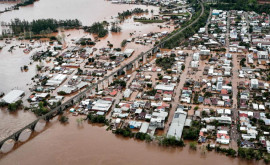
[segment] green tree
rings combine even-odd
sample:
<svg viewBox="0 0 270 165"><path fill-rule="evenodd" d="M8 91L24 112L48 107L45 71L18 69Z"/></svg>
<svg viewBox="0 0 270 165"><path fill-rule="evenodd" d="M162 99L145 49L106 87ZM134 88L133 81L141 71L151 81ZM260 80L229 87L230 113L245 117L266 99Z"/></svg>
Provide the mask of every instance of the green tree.
<svg viewBox="0 0 270 165"><path fill-rule="evenodd" d="M61 116L59 120L61 123L67 123L69 119L67 116Z"/></svg>

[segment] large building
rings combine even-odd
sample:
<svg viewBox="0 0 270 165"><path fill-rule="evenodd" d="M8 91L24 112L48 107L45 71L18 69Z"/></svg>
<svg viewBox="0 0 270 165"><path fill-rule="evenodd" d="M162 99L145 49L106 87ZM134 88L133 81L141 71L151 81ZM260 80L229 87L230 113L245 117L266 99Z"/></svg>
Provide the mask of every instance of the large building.
<svg viewBox="0 0 270 165"><path fill-rule="evenodd" d="M110 101L100 99L95 102L93 104L92 110L97 111L99 111L108 112L112 105L112 102Z"/></svg>
<svg viewBox="0 0 270 165"><path fill-rule="evenodd" d="M14 103L19 100L24 96L25 92L20 90L14 90L10 92L0 100L0 102L8 103L9 104Z"/></svg>
<svg viewBox="0 0 270 165"><path fill-rule="evenodd" d="M178 140L180 140L182 135L183 129L184 128L187 115L187 112L184 111L180 108L178 108L174 115L174 116L169 129L167 135L167 137L174 137Z"/></svg>

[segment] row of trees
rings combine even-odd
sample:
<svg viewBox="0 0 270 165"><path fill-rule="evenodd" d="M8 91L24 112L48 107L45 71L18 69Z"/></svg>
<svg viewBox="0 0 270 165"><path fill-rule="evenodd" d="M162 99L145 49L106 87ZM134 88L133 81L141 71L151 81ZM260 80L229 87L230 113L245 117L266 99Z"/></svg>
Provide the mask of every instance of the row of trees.
<svg viewBox="0 0 270 165"><path fill-rule="evenodd" d="M227 148L222 148L219 146L215 148L216 152L225 153L227 157L228 156L236 157L237 152L233 149L231 148L225 149Z"/></svg>
<svg viewBox="0 0 270 165"><path fill-rule="evenodd" d="M254 11L258 13L270 13L270 4L258 4L256 0L251 0L245 1L247 0L220 0L220 3L212 4L211 3L211 7L218 9L225 10L239 10L250 11Z"/></svg>
<svg viewBox="0 0 270 165"><path fill-rule="evenodd" d="M210 6L205 5L205 11L204 13L195 24L194 23L191 27L187 28L180 33L179 33L165 42L164 47L172 49L171 48L179 46L183 39L186 39L194 35L199 29L200 28L204 26L207 20L209 13ZM201 10L201 9L194 14L191 20L183 24L181 29L177 30L170 35L168 37L176 33L183 28L186 27L200 16ZM166 37L166 38L162 39L165 40L168 38Z"/></svg>
<svg viewBox="0 0 270 165"><path fill-rule="evenodd" d="M27 0L25 1L24 1L15 5L15 8L17 8L21 6L25 6L33 4L36 0Z"/></svg>
<svg viewBox="0 0 270 165"><path fill-rule="evenodd" d="M255 150L251 148L240 148L242 147L238 148L238 156L241 156L239 157L244 158L250 160L254 159L258 160L262 159L263 154L262 154L260 150Z"/></svg>
<svg viewBox="0 0 270 165"><path fill-rule="evenodd" d="M136 8L132 10L123 11L122 13L118 13L118 18L122 20L127 19L125 18L134 14L148 13L148 12L147 8L146 10L144 10L140 8Z"/></svg>
<svg viewBox="0 0 270 165"><path fill-rule="evenodd" d="M144 141L145 140L147 142L151 142L152 140L151 136L146 133L136 132L138 133L133 133L130 128L126 127L124 128L122 128L116 129L115 134L125 136L123 137L128 137L133 138Z"/></svg>
<svg viewBox="0 0 270 165"><path fill-rule="evenodd" d="M92 123L102 123L106 124L107 122L107 121L105 117L106 116L98 115L94 115L90 113L90 114L87 115L87 119Z"/></svg>
<svg viewBox="0 0 270 165"><path fill-rule="evenodd" d="M160 137L162 138L158 139L159 141L159 145L166 146L180 147L184 147L185 145L183 140L181 139L177 139L173 136L171 137Z"/></svg>
<svg viewBox="0 0 270 165"><path fill-rule="evenodd" d="M42 19L34 20L31 22L25 20L21 20L17 18L13 20L11 20L10 26L14 34L16 35L27 32L32 32L35 34L40 34L46 31L48 32L46 33L56 32L59 27L69 28L76 28L81 26L81 22L78 20L77 19L73 20L70 19L66 20L45 19Z"/></svg>

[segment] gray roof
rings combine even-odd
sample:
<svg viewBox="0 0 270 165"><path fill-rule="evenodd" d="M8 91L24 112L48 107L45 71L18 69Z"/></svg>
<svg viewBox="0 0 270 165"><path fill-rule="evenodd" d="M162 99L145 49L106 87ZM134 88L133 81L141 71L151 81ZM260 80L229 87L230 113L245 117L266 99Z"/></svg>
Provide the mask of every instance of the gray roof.
<svg viewBox="0 0 270 165"><path fill-rule="evenodd" d="M177 109L176 113L175 111L174 117L172 121L169 129L167 135L167 137L175 137L177 139L181 139L182 134L184 126L185 126L186 116L187 118L187 113L184 111L180 109Z"/></svg>
<svg viewBox="0 0 270 165"><path fill-rule="evenodd" d="M9 103L7 104L13 103L21 99L21 96L24 95L25 92L21 90L14 90L10 92L2 98L1 102L2 102Z"/></svg>

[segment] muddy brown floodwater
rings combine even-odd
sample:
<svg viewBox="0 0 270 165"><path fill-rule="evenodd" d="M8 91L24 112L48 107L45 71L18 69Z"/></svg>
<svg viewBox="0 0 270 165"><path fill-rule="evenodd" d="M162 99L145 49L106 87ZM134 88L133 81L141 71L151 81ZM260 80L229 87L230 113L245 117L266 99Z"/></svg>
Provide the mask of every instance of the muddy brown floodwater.
<svg viewBox="0 0 270 165"><path fill-rule="evenodd" d="M77 19L81 21L85 25L90 25L94 22L98 21L102 21L111 17L112 16L116 16L118 12L120 12L137 7L146 8L146 7L142 5L124 4L113 4L109 1L103 0L75 0L77 1L71 0L40 0L31 5L25 7L21 7L19 10L14 10L0 15L0 20L8 23L11 19L18 18L28 20L30 21L34 19L50 18L59 19ZM5 4L5 7L0 7L0 8L4 8L9 5Z"/></svg>
<svg viewBox="0 0 270 165"><path fill-rule="evenodd" d="M0 11L4 11L9 8L16 4L16 2L1 2L0 0Z"/></svg>
<svg viewBox="0 0 270 165"><path fill-rule="evenodd" d="M90 25L96 21L101 21L105 20L110 21L114 20L110 16L116 17L118 12L137 7L152 9L154 9L154 14L158 12L158 7L137 5L116 5L104 0L80 0L76 1L70 0L59 0L55 1L51 0L40 0L29 6L21 7L20 10L16 10L0 14L0 21L8 22L12 19L17 18L28 20L30 21L34 19L48 18L63 19L79 19L85 25ZM26 92L25 100L30 94L29 88L33 85L31 79L36 73L36 63L29 65L31 56L33 52L41 50L46 50L47 43L41 43L42 48L37 48L28 54L23 53L23 48L18 47L21 43L28 44L27 41L18 41L13 39L10 44L6 45L0 52L0 92L8 93L11 89L19 89ZM10 113L5 109L1 108L0 111L0 140L5 138L26 125L36 119L36 116L30 112L20 110L15 113ZM107 41L113 43L115 47L119 47L122 40L130 37L128 33L135 33L136 35L140 35L154 31L161 31L167 29L160 29L155 25L147 24L149 25L144 25L133 22L133 19L127 19L121 24L122 32L110 34L95 46L99 48L107 45ZM66 37L69 33L71 35L66 38L69 46L71 46L71 39L77 39L86 35L88 35L81 30L65 30ZM150 48L148 47L131 43L126 46L126 48L134 48L136 52L135 55L141 53L138 51L144 51ZM15 4L13 3L0 3L0 9L4 9ZM21 67L28 64L30 70L21 72L20 66ZM16 48L11 52L8 51L12 45ZM5 45L4 41L0 41L0 45Z"/></svg>
<svg viewBox="0 0 270 165"><path fill-rule="evenodd" d="M24 144L20 146L16 146L12 152L6 155L0 155L0 165L9 165L18 164L22 165L43 164L57 165L62 164L89 164L130 165L145 164L149 165L164 164L170 164L199 165L203 164L236 165L264 164L261 162L249 162L244 160L231 158L211 152L203 156L199 148L196 152L189 150L188 146L184 148L165 148L151 143L149 144L142 142L115 136L111 131L106 131L106 127L95 126L85 123L78 125L74 116L70 116L69 124L64 125L59 123L56 118L48 124L45 130L33 138L33 137ZM114 5L107 1L101 0L40 0L29 6L5 13L0 15L0 20L7 22L15 18L30 20L42 18L69 19L79 19L85 25L90 25L96 21L109 20L119 12L137 7L138 5ZM28 87L26 84L31 83L31 78L36 74L35 65L30 66L28 72L21 72L19 67L29 64L29 54L25 54L17 46L12 53L8 52L9 46L0 51L0 91L7 92L14 88L22 89L27 92ZM0 140L31 122L36 118L32 113L21 110L11 115L7 110L0 110ZM135 32L137 36L153 31L173 30L171 29L160 29L155 25L146 25L136 24L130 18L121 25L123 33L117 34L110 34L96 46L106 46L107 41L111 41L118 48L122 40L130 37L129 34ZM125 48L134 48L136 52L134 56L140 53L140 51L145 51L150 47L138 45L131 43ZM81 31L65 31L66 35L71 34L67 39L78 38L86 35ZM19 141L23 142L30 136L31 130L25 130L19 138ZM41 122L36 129L39 133L45 125ZM10 6L10 4L0 4L0 9ZM6 147L7 151L14 143L10 141ZM148 7L151 9L155 7ZM145 8L145 6L139 6Z"/></svg>
<svg viewBox="0 0 270 165"><path fill-rule="evenodd" d="M261 162L248 162L244 160L231 158L211 152L205 154L204 156L199 149L196 151L191 151L188 146L184 148L165 148L151 143L149 144L135 140L118 137L109 131L106 131L106 127L93 126L85 122L79 126L75 119L80 117L69 116L69 123L65 125L61 124L56 120L48 125L47 129L9 154L0 159L0 165L10 165L14 164L27 165L37 164L41 165L45 164L56 165L62 164L69 165L80 164L107 165L133 165L144 164L151 165L164 164L203 165L201 164L208 165L214 164L223 165L239 165L264 164Z"/></svg>

